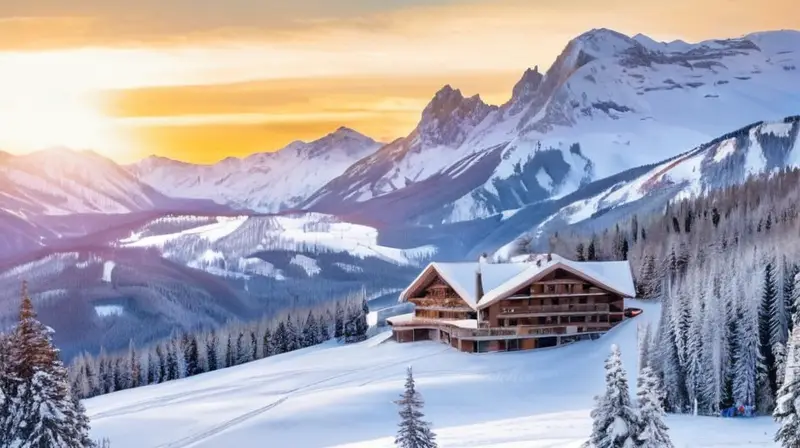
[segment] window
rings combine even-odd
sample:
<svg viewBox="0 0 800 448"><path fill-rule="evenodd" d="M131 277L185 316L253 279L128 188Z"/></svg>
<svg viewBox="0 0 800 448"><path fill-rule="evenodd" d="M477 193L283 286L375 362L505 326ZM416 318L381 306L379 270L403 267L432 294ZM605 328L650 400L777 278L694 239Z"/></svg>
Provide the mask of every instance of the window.
<svg viewBox="0 0 800 448"><path fill-rule="evenodd" d="M584 283L582 286L584 287L582 288L584 292L588 292L590 289L591 284Z"/></svg>
<svg viewBox="0 0 800 448"><path fill-rule="evenodd" d="M546 292L549 293L554 293L555 291L555 285L546 285Z"/></svg>
<svg viewBox="0 0 800 448"><path fill-rule="evenodd" d="M507 350L510 351L516 351L520 349L520 341L517 339L512 339L507 341Z"/></svg>
<svg viewBox="0 0 800 448"><path fill-rule="evenodd" d="M588 300L587 297L580 297L578 301L579 304L587 304Z"/></svg>
<svg viewBox="0 0 800 448"><path fill-rule="evenodd" d="M518 324L518 320L516 319L509 319L509 326L517 326Z"/></svg>

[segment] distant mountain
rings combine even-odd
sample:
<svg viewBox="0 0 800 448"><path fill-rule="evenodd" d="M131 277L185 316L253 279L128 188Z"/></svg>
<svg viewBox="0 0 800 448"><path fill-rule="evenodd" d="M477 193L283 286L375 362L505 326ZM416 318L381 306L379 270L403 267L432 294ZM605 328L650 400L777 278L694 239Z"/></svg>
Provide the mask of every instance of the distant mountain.
<svg viewBox="0 0 800 448"><path fill-rule="evenodd" d="M702 193L743 183L748 177L787 168L800 168L800 116L793 116L777 122L758 122L721 136L682 154L657 164L632 169L605 180L585 187L562 199L528 206L497 225L492 236L485 238L474 250L493 250L524 228L533 236L539 238L538 244L542 247L547 243L541 239L555 232L575 231L587 233L604 229L633 214L644 214L661 209L670 201L696 196ZM501 255L507 253L511 245L507 245L499 251Z"/></svg>
<svg viewBox="0 0 800 448"><path fill-rule="evenodd" d="M138 180L124 169L110 160L90 151L76 151L58 148L17 156L6 154L0 157L0 210L21 218L38 215L65 215L85 213L118 214L157 209L180 209L188 206L188 201L179 201L164 195ZM208 202L196 202L196 206L209 206Z"/></svg>
<svg viewBox="0 0 800 448"><path fill-rule="evenodd" d="M315 191L353 164L377 150L381 144L349 128L341 127L334 132L312 142L297 141L276 152L258 153L242 159L228 158L212 165L198 165L176 161L160 157L151 157L127 168L134 176L168 196L188 198L207 199L242 210L250 210L261 213L271 213L294 208Z"/></svg>
<svg viewBox="0 0 800 448"><path fill-rule="evenodd" d="M466 97L448 85L439 91L422 113L418 126L406 137L393 142L352 166L313 195L302 205L310 209L394 222L413 221L432 224L476 219L519 208L525 204L566 195L595 180L675 155L676 148L692 147L734 128L761 119L777 119L800 111L800 86L795 82L800 73L800 32L782 31L752 34L741 38L688 44L683 42L659 43L640 35L633 38L607 29L590 31L572 40L544 75L535 69L526 71L513 90L511 100L498 107L487 105L478 96Z"/></svg>

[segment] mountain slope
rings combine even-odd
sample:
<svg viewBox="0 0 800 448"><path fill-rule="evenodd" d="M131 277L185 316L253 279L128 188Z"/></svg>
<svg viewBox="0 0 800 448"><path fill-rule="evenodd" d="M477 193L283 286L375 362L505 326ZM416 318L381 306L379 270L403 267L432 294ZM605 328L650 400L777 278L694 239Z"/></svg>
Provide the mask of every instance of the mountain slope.
<svg viewBox="0 0 800 448"><path fill-rule="evenodd" d="M190 208L192 203L198 207L208 207L209 202L183 201L170 198L140 182L125 170L110 160L90 151L74 151L66 149L52 149L18 156L6 155L0 158L0 209L20 217L36 215L64 215L84 213L101 213L105 214L128 213L156 209L177 209Z"/></svg>
<svg viewBox="0 0 800 448"><path fill-rule="evenodd" d="M212 165L197 165L175 161L159 157L151 157L129 167L129 171L141 180L169 196L203 199L207 199L239 209L267 213L271 213L293 208L319 188L354 163L378 149L381 144L351 129L341 127L334 132L309 143L297 141L276 152L255 154L242 159L229 158Z"/></svg>
<svg viewBox="0 0 800 448"><path fill-rule="evenodd" d="M363 343L341 346L326 344L195 377L98 397L86 401L93 437L109 437L115 447L163 446L178 447L193 446L205 448L252 445L255 440L270 440L274 445L298 448L373 448L392 447L398 421L397 406L392 403L402 391L406 368L412 365L417 387L425 400L424 415L432 424L441 448L481 447L486 448L577 448L591 432L590 410L594 404L592 397L604 390L603 364L612 343L620 347L630 386L634 392L637 374L637 324L658 321L658 304L633 302L645 312L595 341L584 341L556 349L517 353L465 354L433 341L399 344L386 340L385 333ZM771 447L775 424L770 418L726 419L670 415L665 419L675 446L709 447L748 444L755 447Z"/></svg>
<svg viewBox="0 0 800 448"><path fill-rule="evenodd" d="M525 71L508 102L498 107L485 105L478 96L467 98L448 85L438 92L423 112L419 124L407 137L397 140L359 162L311 196L302 206L325 212L348 212L360 217L381 216L388 221L407 220L436 223L474 219L517 208L525 204L570 193L591 181L674 155L675 148L692 147L734 128L763 118L776 119L800 111L800 88L796 82L800 60L800 33L792 31L757 33L737 39L707 41L696 44L655 42L643 36L630 37L608 30L592 30L571 41L545 75L536 69Z"/></svg>
<svg viewBox="0 0 800 448"><path fill-rule="evenodd" d="M748 177L783 169L800 167L800 116L793 116L777 122L759 122L726 134L666 161L619 174L612 182L599 182L580 190L570 200L554 203L550 208L541 204L528 206L497 227L495 231L507 238L525 226L536 237L543 237L557 230L564 231L569 228L588 232L601 229L635 213L643 214L660 209L668 202L743 183ZM548 212L539 215L539 219L520 222L535 208L546 208ZM474 249L495 250L500 240L491 241L487 238ZM500 251L506 254L510 245Z"/></svg>

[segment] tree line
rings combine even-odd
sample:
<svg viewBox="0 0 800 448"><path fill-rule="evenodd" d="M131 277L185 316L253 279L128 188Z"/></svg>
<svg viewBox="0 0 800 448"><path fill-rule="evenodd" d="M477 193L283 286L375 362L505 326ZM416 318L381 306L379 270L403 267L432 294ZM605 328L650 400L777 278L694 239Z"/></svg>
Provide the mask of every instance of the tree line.
<svg viewBox="0 0 800 448"><path fill-rule="evenodd" d="M366 297L352 298L310 308L304 313L295 312L274 319L251 322L235 322L216 330L175 334L166 340L138 349L131 340L128 351L109 354L102 349L98 355L83 353L75 358L69 368L70 383L78 398L88 398L117 391L184 378L239 365L326 342L332 338L347 343L359 342L366 339L369 326L366 318L369 312Z"/></svg>

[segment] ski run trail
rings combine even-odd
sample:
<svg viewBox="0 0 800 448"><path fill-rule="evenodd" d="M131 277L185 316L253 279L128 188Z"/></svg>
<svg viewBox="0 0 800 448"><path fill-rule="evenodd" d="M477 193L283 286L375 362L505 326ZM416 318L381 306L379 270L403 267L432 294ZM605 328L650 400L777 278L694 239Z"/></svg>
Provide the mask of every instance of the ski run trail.
<svg viewBox="0 0 800 448"><path fill-rule="evenodd" d="M644 314L626 321L598 340L580 342L562 347L525 352L482 354L462 354L438 342L394 343L385 332L363 343L350 345L330 343L186 379L109 394L86 401L94 438L109 437L114 448L155 448L272 446L282 448L392 448L398 420L396 400L402 391L407 366L412 366L419 391L425 400L424 411L438 437L440 447L533 448L578 448L592 430L589 416L594 396L604 391L604 361L612 344L620 345L632 390L635 394L637 363L637 325L658 320L658 304L629 301L631 305L643 308ZM771 418L731 419L671 415L666 418L675 447L776 447L772 439L777 427Z"/></svg>

